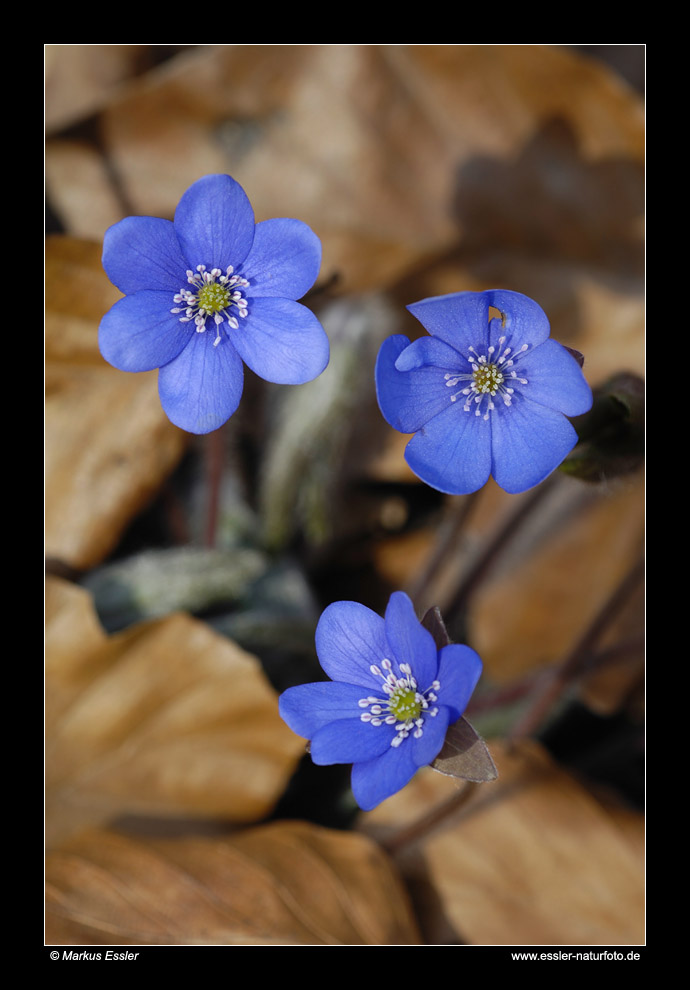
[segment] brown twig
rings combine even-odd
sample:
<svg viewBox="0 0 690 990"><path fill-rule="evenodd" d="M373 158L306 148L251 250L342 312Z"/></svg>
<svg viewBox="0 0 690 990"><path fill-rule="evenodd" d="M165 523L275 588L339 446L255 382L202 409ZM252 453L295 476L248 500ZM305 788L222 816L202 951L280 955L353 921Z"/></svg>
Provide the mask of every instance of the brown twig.
<svg viewBox="0 0 690 990"><path fill-rule="evenodd" d="M396 832L387 839L382 841L381 845L392 855L398 855L401 851L425 838L438 825L445 819L459 810L470 798L478 785L472 782L466 782L462 789L436 808L411 825Z"/></svg>
<svg viewBox="0 0 690 990"><path fill-rule="evenodd" d="M222 427L207 435L205 445L206 463L207 507L205 538L205 547L214 548L216 544L216 535L221 482L222 478L224 456L223 431Z"/></svg>
<svg viewBox="0 0 690 990"><path fill-rule="evenodd" d="M476 492L466 496L456 497L447 505L445 513L438 530L435 545L421 573L408 589L408 593L413 602L419 606L421 597L428 591L429 586L445 562L455 550L464 527L475 505L480 492Z"/></svg>
<svg viewBox="0 0 690 990"><path fill-rule="evenodd" d="M534 489L517 507L486 545L482 554L462 580L453 598L444 610L446 623L450 624L466 609L470 598L475 592L501 552L516 533L521 525L532 513L554 486L554 474Z"/></svg>
<svg viewBox="0 0 690 990"><path fill-rule="evenodd" d="M527 711L518 721L508 737L511 746L535 731L565 688L591 664L593 647L634 591L644 575L644 562L641 558L631 568L569 652L557 667L549 670L543 678L543 682Z"/></svg>

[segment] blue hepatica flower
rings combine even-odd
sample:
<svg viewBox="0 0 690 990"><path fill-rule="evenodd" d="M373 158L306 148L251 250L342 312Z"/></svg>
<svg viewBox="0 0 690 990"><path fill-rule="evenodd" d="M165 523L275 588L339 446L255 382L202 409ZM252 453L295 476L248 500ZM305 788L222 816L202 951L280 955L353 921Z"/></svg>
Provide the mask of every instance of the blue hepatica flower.
<svg viewBox="0 0 690 990"><path fill-rule="evenodd" d="M430 486L449 494L463 494L479 490L491 476L509 493L519 493L538 484L560 464L577 441L577 434L566 418L589 411L593 396L578 363L563 346L550 338L549 320L538 304L520 293L506 290L490 290L480 293L464 292L426 299L407 307L432 335L412 342L402 334L391 337L381 346L376 368L377 395L381 411L389 424L403 433L416 433L407 446L405 457L412 470ZM491 319L490 306L502 314Z"/></svg>
<svg viewBox="0 0 690 990"><path fill-rule="evenodd" d="M361 809L370 810L406 785L419 768L433 761L442 748L448 727L461 717L482 671L480 657L466 645L451 644L438 651L432 636L417 619L410 599L402 591L391 595L384 619L363 605L349 601L335 602L324 611L316 629L316 646L321 666L333 681L307 684L288 689L280 698L280 714L293 731L311 741L311 758L317 765L352 763L352 790Z"/></svg>
<svg viewBox="0 0 690 990"><path fill-rule="evenodd" d="M259 376L274 383L303 384L321 374L329 360L329 342L321 325L310 310L296 302L312 286L320 270L321 242L308 226L297 219L274 219L255 224L252 207L242 187L228 175L209 175L197 181L183 194L172 221L149 217L129 217L111 227L104 237L103 266L111 281L126 295L102 319L99 334L100 352L109 363L124 371L141 372L159 368L159 394L165 412L173 423L189 432L203 434L220 427L237 409L243 389L243 361Z"/></svg>

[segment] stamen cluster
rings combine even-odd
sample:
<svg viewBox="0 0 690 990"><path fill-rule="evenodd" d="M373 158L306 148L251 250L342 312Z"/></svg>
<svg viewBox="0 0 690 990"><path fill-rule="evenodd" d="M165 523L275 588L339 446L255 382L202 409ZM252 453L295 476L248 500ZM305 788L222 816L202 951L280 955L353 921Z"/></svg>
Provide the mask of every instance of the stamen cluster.
<svg viewBox="0 0 690 990"><path fill-rule="evenodd" d="M212 315L216 326L216 338L213 343L215 348L221 340L219 328L225 318L232 328L237 329L239 325L237 318L228 311L232 306L236 308L238 316L243 319L247 317L247 302L239 288L249 287L249 282L240 275L234 274L233 266L227 267L225 275L217 267L208 272L205 265L198 265L195 273L191 270L186 271L187 281L194 289L181 288L173 297L173 302L184 305L170 310L173 314L185 313L180 318L180 322L194 322L197 333L205 332L207 318Z"/></svg>
<svg viewBox="0 0 690 990"><path fill-rule="evenodd" d="M474 347L469 348L468 359L472 368L471 374L444 374L447 387L454 387L461 382L468 382L467 387L451 395L451 401L455 402L460 394L465 396L464 412L470 412L473 402L476 406L475 415L480 417L482 400L487 396L487 404L483 419L488 421L490 412L495 408L492 400L496 395L500 395L505 406L511 406L514 389L505 382L513 379L523 385L529 384L527 379L519 377L514 367L522 353L528 350L528 345L524 343L518 352L513 353L511 347L503 348L506 340L506 336L500 336L497 349L493 344L489 346L486 354L478 354Z"/></svg>
<svg viewBox="0 0 690 990"><path fill-rule="evenodd" d="M392 662L386 658L381 661L381 667L371 664L370 671L376 676L382 678L382 691L387 695L386 699L369 696L358 701L359 707L371 709L361 714L361 721L377 726L384 724L394 726L396 734L391 741L391 746L398 747L412 733L415 739L423 735L424 718L437 716L438 707L429 707L439 699L436 693L440 690L440 682L436 680L423 692L419 691L416 679L412 675L410 664L403 663L398 666L404 677L397 677L392 671Z"/></svg>

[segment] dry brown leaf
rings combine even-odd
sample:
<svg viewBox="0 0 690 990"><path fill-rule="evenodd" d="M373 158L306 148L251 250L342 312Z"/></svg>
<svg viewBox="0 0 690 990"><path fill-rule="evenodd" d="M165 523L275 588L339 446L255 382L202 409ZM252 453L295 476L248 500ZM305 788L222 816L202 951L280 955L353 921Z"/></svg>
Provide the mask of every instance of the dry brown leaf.
<svg viewBox="0 0 690 990"><path fill-rule="evenodd" d="M254 823L269 812L284 789L303 750L303 744L279 718L277 698L255 659L201 623L181 613L143 624L108 639L98 624L88 593L56 578L47 584L47 696L46 711L48 803L47 824L49 840L55 841L85 824L101 823L116 814L132 813L167 816L214 817L237 823Z"/></svg>
<svg viewBox="0 0 690 990"><path fill-rule="evenodd" d="M489 782L496 779L497 771L489 750L485 742L465 718L461 718L448 728L442 749L431 765L434 770L447 776L478 783Z"/></svg>
<svg viewBox="0 0 690 990"><path fill-rule="evenodd" d="M499 771L498 781L478 787L469 804L399 862L404 873L423 875L440 900L436 931L424 931L427 941L448 940L448 927L456 940L493 945L636 945L644 942L642 820L640 815L611 813L565 772L557 767L537 743L526 743L512 756L499 741L489 745ZM458 785L426 769L399 793L362 818L364 829L380 836L409 823L458 792Z"/></svg>
<svg viewBox="0 0 690 990"><path fill-rule="evenodd" d="M637 708L638 689L644 681L645 663L645 588L640 585L618 617L608 630L594 651L599 654L599 665L584 677L580 685L580 695L585 704L600 715L609 715L632 703L633 709Z"/></svg>
<svg viewBox="0 0 690 990"><path fill-rule="evenodd" d="M488 581L475 594L471 619L472 644L482 657L487 673L500 683L539 667L560 660L579 638L641 553L644 511L643 500L643 481L640 475L611 487L591 487L560 477L549 501L543 504Z"/></svg>
<svg viewBox="0 0 690 990"><path fill-rule="evenodd" d="M365 945L418 944L418 936L404 888L390 862L376 845L361 835L331 831L304 823L280 822L223 838L138 839L113 832L95 831L84 833L48 856L46 869L48 911L46 940L48 944L80 944Z"/></svg>
<svg viewBox="0 0 690 990"><path fill-rule="evenodd" d="M122 217L122 206L117 196L103 156L91 145L85 141L54 139L47 142L45 154L46 184L48 198L52 208L72 235L101 241L105 231ZM74 176L79 176L79 183L74 182Z"/></svg>
<svg viewBox="0 0 690 990"><path fill-rule="evenodd" d="M147 59L147 46L133 45L45 45L46 129L50 132L70 125L100 108L118 85L134 74Z"/></svg>
<svg viewBox="0 0 690 990"><path fill-rule="evenodd" d="M348 288L366 289L409 276L434 253L453 246L459 234L473 251L513 246L550 259L555 255L583 262L626 262L638 234L630 231L640 209L639 163L644 155L642 102L602 65L562 50L540 46L389 46L369 45L257 46L233 45L193 49L130 86L103 114L104 141L134 212L171 217L182 192L205 172L228 172L244 185L259 218L293 215L311 224L324 242L325 272L341 270ZM561 184L549 181L556 171Z"/></svg>
<svg viewBox="0 0 690 990"><path fill-rule="evenodd" d="M101 317L121 295L108 281L100 265L101 246L72 238L56 237L48 239L46 257L46 554L83 570L100 562L113 548L127 523L148 501L179 460L186 442L186 435L171 424L163 412L157 393L157 373L127 374L108 366L98 351L98 327Z"/></svg>

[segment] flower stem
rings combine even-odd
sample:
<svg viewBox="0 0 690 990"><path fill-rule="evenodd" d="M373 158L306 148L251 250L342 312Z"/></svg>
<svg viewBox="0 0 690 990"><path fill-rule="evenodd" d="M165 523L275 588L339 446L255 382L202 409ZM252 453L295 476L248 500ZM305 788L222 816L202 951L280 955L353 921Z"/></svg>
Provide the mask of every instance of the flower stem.
<svg viewBox="0 0 690 990"><path fill-rule="evenodd" d="M451 501L446 505L446 510L438 530L435 545L421 573L409 587L408 594L417 607L424 604L423 598L428 595L429 587L441 568L456 548L462 531L474 508L480 492L476 492L469 495L452 497Z"/></svg>
<svg viewBox="0 0 690 990"><path fill-rule="evenodd" d="M554 474L543 482L526 498L521 502L487 543L482 553L462 580L453 598L443 611L447 626L466 610L471 596L475 592L508 542L517 532L520 526L532 513L554 486Z"/></svg>
<svg viewBox="0 0 690 990"><path fill-rule="evenodd" d="M506 685L485 691L479 697L471 699L466 710L468 716L485 715L520 702L534 692L536 685L543 682L543 671L531 671ZM584 654L582 658L582 669L579 673L591 673L618 665L622 665L637 657L644 645L644 638L640 636L632 636L624 639L598 651Z"/></svg>
<svg viewBox="0 0 690 990"><path fill-rule="evenodd" d="M594 645L628 600L635 590L644 573L644 560L638 559L622 580L586 629L558 666L546 672L541 685L527 711L515 725L509 736L509 741L512 747L520 740L533 733L541 724L547 713L566 687L592 665L592 653Z"/></svg>
<svg viewBox="0 0 690 990"><path fill-rule="evenodd" d="M451 816L467 803L478 785L472 782L466 782L462 789L430 812L410 825L396 832L391 836L380 843L391 855L398 855L423 839L447 818Z"/></svg>
<svg viewBox="0 0 690 990"><path fill-rule="evenodd" d="M205 547L214 548L216 544L216 535L221 482L222 478L224 458L223 430L222 427L206 435L205 458L207 493L207 508L205 538Z"/></svg>

